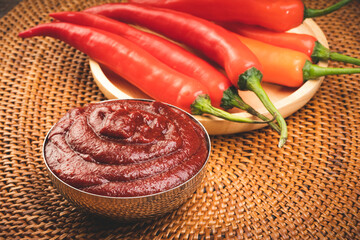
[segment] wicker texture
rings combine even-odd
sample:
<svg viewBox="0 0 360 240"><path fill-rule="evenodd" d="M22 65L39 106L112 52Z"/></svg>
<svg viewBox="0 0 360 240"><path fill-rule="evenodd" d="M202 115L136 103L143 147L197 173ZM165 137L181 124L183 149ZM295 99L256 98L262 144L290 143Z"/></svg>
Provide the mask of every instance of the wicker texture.
<svg viewBox="0 0 360 240"><path fill-rule="evenodd" d="M102 0L75 0L71 1L51 0L25 0L0 19L0 102L0 239L189 239L360 239L360 122L359 75L326 77L321 89L307 105L287 119L290 139L283 149L277 149L278 136L269 127L248 133L212 137L212 151L202 187L179 209L155 221L126 224L104 220L82 213L65 200L52 185L46 172L41 153L42 142L48 130L69 109L106 99L93 81L86 56L63 43L50 38L36 38L24 40L17 37L18 32L40 23L51 21L47 13L68 10L75 11L110 1ZM353 1L350 5L330 15L315 20L325 33L332 50L360 58L360 1ZM336 0L307 1L306 6L321 9ZM344 64L330 62L331 67L344 67Z"/></svg>

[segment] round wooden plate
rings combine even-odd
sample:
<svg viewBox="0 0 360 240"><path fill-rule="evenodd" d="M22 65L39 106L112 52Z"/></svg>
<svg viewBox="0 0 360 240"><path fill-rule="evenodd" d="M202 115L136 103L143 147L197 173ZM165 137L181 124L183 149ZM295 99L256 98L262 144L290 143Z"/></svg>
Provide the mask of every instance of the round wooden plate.
<svg viewBox="0 0 360 240"><path fill-rule="evenodd" d="M324 78L308 81L299 88L290 88L272 84L262 83L263 87L271 100L283 116L287 117L301 108L312 98L319 88ZM108 99L127 99L131 98L152 99L150 97L128 82L105 67L90 59L90 67L95 81L99 88ZM237 123L224 120L210 116L195 116L205 127L209 134L213 135L226 134L231 134L248 131L261 128L268 124L259 124ZM312 19L306 19L302 25L296 28L291 30L291 32L311 34L316 37L324 46L328 47L328 43L324 34L317 24ZM248 91L241 91L240 94L243 99L261 113L269 117L270 115L265 108L253 93ZM246 112L235 112L238 116L252 118L254 117ZM319 66L327 66L327 62L320 62Z"/></svg>

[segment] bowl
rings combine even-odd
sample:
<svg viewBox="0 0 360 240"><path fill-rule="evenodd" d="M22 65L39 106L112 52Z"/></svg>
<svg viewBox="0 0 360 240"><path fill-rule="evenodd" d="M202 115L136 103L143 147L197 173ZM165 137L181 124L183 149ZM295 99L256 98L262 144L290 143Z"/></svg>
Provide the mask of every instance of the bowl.
<svg viewBox="0 0 360 240"><path fill-rule="evenodd" d="M86 212L98 215L120 221L132 221L142 219L147 219L157 217L173 211L179 207L193 195L200 185L206 171L206 166L209 158L211 145L209 135L199 121L189 114L173 105L165 104L184 113L201 128L206 144L206 157L199 171L186 181L175 187L161 192L140 196L121 197L100 195L85 191L72 186L61 179L57 176L50 167L46 158L45 149L49 140L49 136L56 124L50 130L46 136L43 145L43 158L50 178L56 189L60 192L62 196L78 208ZM129 100L125 99L123 100L109 100L101 102L130 101L134 101L134 99ZM151 102L154 100L136 99L136 101L143 102Z"/></svg>

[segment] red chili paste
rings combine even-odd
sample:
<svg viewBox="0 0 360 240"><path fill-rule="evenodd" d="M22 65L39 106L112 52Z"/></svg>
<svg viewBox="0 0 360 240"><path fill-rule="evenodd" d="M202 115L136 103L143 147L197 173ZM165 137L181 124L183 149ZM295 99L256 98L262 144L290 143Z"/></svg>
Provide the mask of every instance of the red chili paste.
<svg viewBox="0 0 360 240"><path fill-rule="evenodd" d="M161 192L175 187L188 180L201 169L207 158L208 148L205 134L200 126L185 113L162 103L133 100L117 100L91 104L83 108L76 108L69 111L53 128L49 134L45 147L45 159L52 172L69 185L84 191L100 195L121 197L140 196Z"/></svg>

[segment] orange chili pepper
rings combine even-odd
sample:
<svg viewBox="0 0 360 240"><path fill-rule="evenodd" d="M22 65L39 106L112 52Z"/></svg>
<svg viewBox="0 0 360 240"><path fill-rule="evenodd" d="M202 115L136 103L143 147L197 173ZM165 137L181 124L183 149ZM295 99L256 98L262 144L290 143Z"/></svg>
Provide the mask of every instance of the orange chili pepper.
<svg viewBox="0 0 360 240"><path fill-rule="evenodd" d="M220 25L231 31L252 39L255 39L272 45L291 49L302 52L311 57L312 61L316 63L320 61L325 61L332 60L339 61L356 65L360 65L360 59L355 58L331 51L323 45L313 36L307 34L303 34L287 32L277 32L257 26L244 24L240 23L221 23Z"/></svg>
<svg viewBox="0 0 360 240"><path fill-rule="evenodd" d="M305 81L327 75L346 74L360 73L360 68L335 68L321 67L315 64L312 64L310 57L303 53L293 50L275 46L252 39L237 35L240 39L258 58L262 65L263 81L290 87L300 87Z"/></svg>

